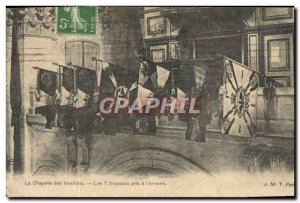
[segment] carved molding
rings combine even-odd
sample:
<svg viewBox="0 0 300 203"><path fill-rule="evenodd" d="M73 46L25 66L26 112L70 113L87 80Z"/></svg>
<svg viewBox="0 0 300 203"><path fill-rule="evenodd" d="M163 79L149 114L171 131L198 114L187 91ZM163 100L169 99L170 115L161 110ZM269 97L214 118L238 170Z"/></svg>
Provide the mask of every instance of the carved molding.
<svg viewBox="0 0 300 203"><path fill-rule="evenodd" d="M255 173L259 173L267 171L278 172L287 172L291 170L293 170L294 166L293 153L291 153L287 152L282 149L280 149L276 151L265 149L251 148L249 148L244 151L244 163L249 172L253 174Z"/></svg>
<svg viewBox="0 0 300 203"><path fill-rule="evenodd" d="M12 29L12 20L16 14L21 15L18 19L20 26L19 30L19 34L24 34L45 35L51 35L55 34L55 7L28 7L24 8L8 8L7 11L7 35L11 35Z"/></svg>
<svg viewBox="0 0 300 203"><path fill-rule="evenodd" d="M188 172L202 172L208 176L207 170L186 158L172 152L160 149L150 148L146 149L139 149L132 151L126 151L113 157L109 160L101 167L100 166L98 170L105 173L122 175L130 173L130 171L136 170L140 168L156 168L165 170L177 175Z"/></svg>
<svg viewBox="0 0 300 203"><path fill-rule="evenodd" d="M37 165L37 169L33 172L33 176L48 175L53 176L64 173L65 169L59 164L56 162L52 160L41 160Z"/></svg>

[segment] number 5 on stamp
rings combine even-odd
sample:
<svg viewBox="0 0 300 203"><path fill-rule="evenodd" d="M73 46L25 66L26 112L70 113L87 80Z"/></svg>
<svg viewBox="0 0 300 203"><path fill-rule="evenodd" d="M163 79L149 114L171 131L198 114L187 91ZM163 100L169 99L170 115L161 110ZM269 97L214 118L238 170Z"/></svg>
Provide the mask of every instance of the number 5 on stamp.
<svg viewBox="0 0 300 203"><path fill-rule="evenodd" d="M56 12L57 12L57 16L56 25L57 34L74 34L91 35L96 34L96 27L97 11L96 7L91 7L77 6L73 7L68 6L64 7L57 7Z"/></svg>

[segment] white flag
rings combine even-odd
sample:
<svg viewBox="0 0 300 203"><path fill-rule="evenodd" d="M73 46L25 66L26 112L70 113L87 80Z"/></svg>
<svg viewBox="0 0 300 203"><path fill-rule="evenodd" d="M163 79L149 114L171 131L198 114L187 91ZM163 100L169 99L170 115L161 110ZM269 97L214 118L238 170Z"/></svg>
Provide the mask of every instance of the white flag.
<svg viewBox="0 0 300 203"><path fill-rule="evenodd" d="M182 98L186 98L186 95L181 89L177 88L177 100L180 100Z"/></svg>
<svg viewBox="0 0 300 203"><path fill-rule="evenodd" d="M170 71L157 65L156 68L157 66L157 83L158 87L164 87L167 80L168 80L170 73Z"/></svg>
<svg viewBox="0 0 300 203"><path fill-rule="evenodd" d="M153 97L153 92L150 90L145 88L139 84L138 87L138 91L137 98L140 98L142 102L142 103L144 106L147 102L147 98Z"/></svg>

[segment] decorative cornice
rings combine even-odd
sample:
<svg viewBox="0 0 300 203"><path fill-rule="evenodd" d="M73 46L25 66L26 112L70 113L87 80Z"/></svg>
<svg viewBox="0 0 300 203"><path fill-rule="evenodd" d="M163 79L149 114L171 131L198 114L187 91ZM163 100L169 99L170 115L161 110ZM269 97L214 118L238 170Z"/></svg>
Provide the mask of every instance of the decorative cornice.
<svg viewBox="0 0 300 203"><path fill-rule="evenodd" d="M19 34L26 34L43 35L47 36L55 34L55 7L28 7L24 8L8 8L7 11L7 35L11 35L13 19L15 19L19 24Z"/></svg>

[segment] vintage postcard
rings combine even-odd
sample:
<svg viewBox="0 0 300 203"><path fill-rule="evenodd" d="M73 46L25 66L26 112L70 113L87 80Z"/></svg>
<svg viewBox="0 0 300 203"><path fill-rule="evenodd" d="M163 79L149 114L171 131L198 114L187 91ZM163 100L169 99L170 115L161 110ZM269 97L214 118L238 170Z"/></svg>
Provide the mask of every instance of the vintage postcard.
<svg viewBox="0 0 300 203"><path fill-rule="evenodd" d="M237 197L294 197L295 193L295 45L295 7L116 7L102 6L14 7L6 6L6 68L7 72L6 115L6 161L7 185L6 192L8 197L199 197Z"/></svg>

